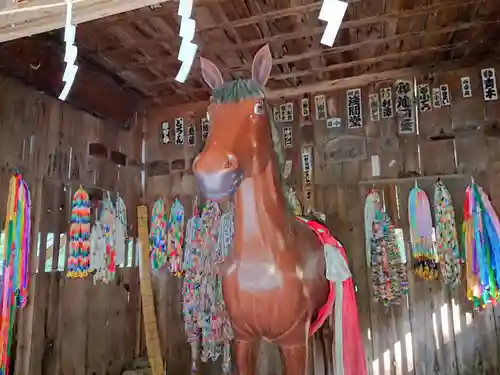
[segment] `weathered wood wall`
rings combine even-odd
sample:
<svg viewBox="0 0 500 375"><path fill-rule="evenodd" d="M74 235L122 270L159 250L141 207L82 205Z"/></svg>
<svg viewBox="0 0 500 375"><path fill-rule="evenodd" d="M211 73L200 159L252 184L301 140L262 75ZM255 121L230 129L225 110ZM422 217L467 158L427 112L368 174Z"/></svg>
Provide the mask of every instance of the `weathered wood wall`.
<svg viewBox="0 0 500 375"><path fill-rule="evenodd" d="M16 167L21 170L30 187L33 209L32 263L30 304L18 315L15 373L21 375L70 375L103 374L118 375L127 363L133 359L139 347L138 338L139 301L138 272L133 244L136 222L135 208L140 198L140 172L135 166L141 157L141 127L128 131L123 131L69 105L28 89L9 79L0 78L0 211L3 222L11 168ZM109 285L93 285L91 276L84 280L70 280L65 277L68 249L66 242L70 219L71 196L80 184L87 188L110 190L114 197L118 192L124 199L128 208L129 235L131 239L127 263L119 269L116 282ZM125 166L119 166L106 155L96 156L89 155L89 143L100 143L109 156L112 152L120 152L128 158Z"/></svg>
<svg viewBox="0 0 500 375"><path fill-rule="evenodd" d="M366 349L368 367L371 374L450 374L467 375L500 373L500 333L496 327L500 322L500 308L496 307L475 314L466 300L464 284L457 290L449 290L438 282L425 282L411 276L408 298L402 305L388 310L373 302L370 281L371 275L365 260L363 210L365 196L372 187L383 191L387 207L396 225L403 230L409 260L407 204L408 193L414 183L413 179L399 179L413 175L432 176L418 182L430 195L434 177L441 175L453 196L460 226L465 186L473 175L490 194L496 207L500 210L499 172L500 168L500 133L496 125L500 119L500 101L483 101L480 71L487 65L450 72L429 73L418 77L399 77L418 84L427 83L436 89L443 84L449 84L452 105L417 114L417 130L412 134L398 134L397 117L374 122L370 118L367 95L380 92L380 88L391 86L395 106L394 81L381 82L362 87L363 128L346 130L347 114L346 91L326 93L328 117L339 117L342 121L340 128L326 128L326 121L315 121L314 92L310 96L311 122L300 119L301 97L294 100L294 122L277 124L279 128L291 126L293 133L293 147L286 150L286 158L294 163L288 183L302 192L301 146L310 143L314 148L314 192L311 206L327 215L327 221L332 231L345 245L356 284L361 326ZM200 122L207 112L204 106L189 105L173 109L151 109L145 119L147 126L148 198L180 196L189 205L197 191L190 172L191 161L201 147ZM188 347L182 334L179 283L168 276L160 275L156 278L160 288L158 318L166 359L170 371L187 370L189 363ZM174 122L176 117L183 117L185 126L191 123L196 125L196 146L187 145L187 129L185 145L174 145ZM260 374L277 373L279 358L267 356ZM465 99L461 95L461 76L471 76L473 97ZM378 155L380 162L380 176L372 182L371 155ZM171 144L161 144L163 121L169 121ZM283 104L273 101L271 107Z"/></svg>

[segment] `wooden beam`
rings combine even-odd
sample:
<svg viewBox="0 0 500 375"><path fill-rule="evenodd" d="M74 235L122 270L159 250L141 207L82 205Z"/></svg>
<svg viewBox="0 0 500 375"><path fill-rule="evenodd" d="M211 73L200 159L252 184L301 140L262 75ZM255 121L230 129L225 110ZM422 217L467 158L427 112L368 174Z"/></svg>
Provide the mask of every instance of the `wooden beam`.
<svg viewBox="0 0 500 375"><path fill-rule="evenodd" d="M495 0L465 0L458 2L454 0L445 2L403 11L398 11L351 20L347 20L341 23L340 29L358 28L364 26L381 23L394 19L418 17L433 12L446 11L474 4L491 2ZM266 43L279 42L307 37L315 36L323 33L326 26L322 25L307 31L300 30L286 33L282 33L265 38L261 38L240 44L229 45L220 43L213 43L209 45L211 50L219 53L230 52L245 49L259 47ZM145 46L154 46L163 41L172 41L171 36L159 35L152 37L136 38L127 45L99 50L99 53L120 50L127 50L134 48L138 45ZM230 25L217 27L217 29L224 29L229 26L233 27L240 22L241 26L256 23L266 15L250 16L251 22L247 22L243 20L231 22ZM164 58L155 58L155 61L169 63L177 61L175 56ZM138 66L151 63L151 59L146 61L129 64L127 68L131 69L134 65ZM272 13L276 16L280 12L290 12L286 15L295 14L290 11L283 10ZM204 32L201 28L197 33ZM178 43L180 46L180 38ZM207 31L212 29L207 28Z"/></svg>
<svg viewBox="0 0 500 375"><path fill-rule="evenodd" d="M277 59L273 59L273 65L285 64L308 59L321 55L325 56L335 53L341 53L375 45L381 45L389 43L397 43L408 38L419 38L425 36L434 36L472 28L479 26L495 24L500 24L500 21L485 21L487 22L466 23L462 23L429 31L421 31L399 34L379 39L368 39L355 43L327 48L323 48L294 55L288 55ZM350 61L347 63L334 64L322 69L308 69L304 71L297 71L271 76L271 79L280 80L286 80L291 78L304 76L341 69L349 68L378 62L395 58L394 54L377 56L375 60L371 58ZM170 78L146 82L141 82L141 85L149 88L175 82L174 78ZM198 61L196 61L192 69L191 78L199 78L201 74L199 68ZM241 67L233 68L229 68L229 72L246 71L251 71L251 64L246 64ZM410 55L416 53L411 51L402 51L398 57L402 57L406 54L410 53Z"/></svg>
<svg viewBox="0 0 500 375"><path fill-rule="evenodd" d="M32 0L21 3L15 2L11 2L13 5L0 10L0 42L7 41L50 31L64 27L66 11L66 4L64 0ZM171 0L73 0L73 23L78 24L141 8L166 2Z"/></svg>
<svg viewBox="0 0 500 375"><path fill-rule="evenodd" d="M381 55L369 58L345 62L314 69L310 69L272 76L268 79L273 80L286 80L291 78L295 78L314 75L321 73L336 71L342 70L363 65L373 65L378 63L392 60L396 60L400 61L407 58L432 53L452 50L463 47L468 42L463 42L461 43L451 44L439 46L434 46L413 50Z"/></svg>
<svg viewBox="0 0 500 375"><path fill-rule="evenodd" d="M62 76L64 71L63 52L61 47L49 39L37 36L9 42L0 45L0 73L17 78L29 86L33 86L51 96L58 97L63 87ZM104 73L98 71L82 61L76 61L79 68L72 88L68 97L67 102L85 111L105 119L111 120L120 125L124 125L127 120L135 113L141 99L137 94L121 88L119 84Z"/></svg>

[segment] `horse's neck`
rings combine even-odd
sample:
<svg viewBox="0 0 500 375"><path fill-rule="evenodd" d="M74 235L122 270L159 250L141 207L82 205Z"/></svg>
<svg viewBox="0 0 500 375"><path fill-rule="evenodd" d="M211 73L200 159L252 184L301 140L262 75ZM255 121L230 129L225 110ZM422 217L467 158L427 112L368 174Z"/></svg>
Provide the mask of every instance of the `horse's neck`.
<svg viewBox="0 0 500 375"><path fill-rule="evenodd" d="M287 235L290 236L290 226L292 219L286 210L286 201L279 181L275 173L275 168L272 162L268 162L263 172L258 173L256 168L252 176L243 180L235 196L235 223L234 252L236 256L258 258L272 256L272 253L282 251L285 247L284 243Z"/></svg>

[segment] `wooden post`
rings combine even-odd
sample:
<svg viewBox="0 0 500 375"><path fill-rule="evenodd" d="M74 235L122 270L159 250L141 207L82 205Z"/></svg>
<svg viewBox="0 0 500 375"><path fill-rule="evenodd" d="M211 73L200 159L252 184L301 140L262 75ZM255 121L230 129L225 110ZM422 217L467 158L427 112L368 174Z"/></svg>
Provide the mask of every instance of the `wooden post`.
<svg viewBox="0 0 500 375"><path fill-rule="evenodd" d="M141 205L137 207L138 229L138 234L140 243L139 266L141 295L142 299L142 307L146 344L149 360L153 375L164 375L165 371L161 355L161 348L159 339L158 328L155 311L153 294L152 290L151 275L149 264L148 217L148 210L146 205Z"/></svg>

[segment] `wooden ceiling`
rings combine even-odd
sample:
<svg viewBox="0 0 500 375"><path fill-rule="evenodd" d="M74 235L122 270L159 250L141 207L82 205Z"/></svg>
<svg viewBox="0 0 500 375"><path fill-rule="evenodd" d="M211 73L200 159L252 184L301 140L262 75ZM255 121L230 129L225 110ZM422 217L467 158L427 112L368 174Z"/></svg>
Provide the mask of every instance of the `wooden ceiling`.
<svg viewBox="0 0 500 375"><path fill-rule="evenodd" d="M317 19L322 1L308 0L195 0L194 17L197 22L196 42L199 46L199 54L212 60L218 65L226 78L249 77L253 54L265 43L269 43L274 57L271 78L267 86L272 96L287 96L300 95L305 92L327 90L340 81L347 86L354 81L396 77L404 69L421 69L445 62L460 64L472 64L500 54L497 35L500 31L500 0L351 0L339 34L333 47L329 48L319 44L325 23ZM174 80L180 65L177 55L181 40L178 35L179 21L176 2L171 1L82 24L77 27L77 42L82 70L78 72L75 85L85 83L86 89L73 89L70 95L95 95L103 102L116 101L112 106L119 112L120 102L127 103L127 110L137 109L140 105L159 105L170 106L206 100L209 94L200 74L197 60L188 79L183 85ZM49 49L62 53L62 32L54 32L44 35L0 44L0 71L16 75L29 83L37 75L54 77L51 82L39 78L35 85L50 93L50 86L62 76L63 64L53 61L51 67L42 54ZM14 58L21 49L26 56L15 59L7 69L4 58ZM117 93L114 99L109 97L114 89ZM103 77L102 82L92 83L98 77Z"/></svg>

